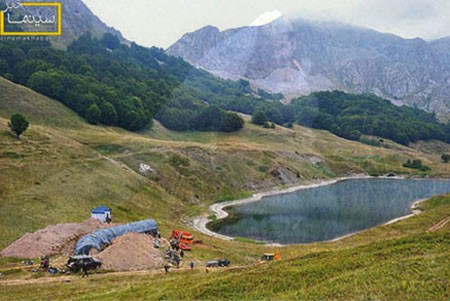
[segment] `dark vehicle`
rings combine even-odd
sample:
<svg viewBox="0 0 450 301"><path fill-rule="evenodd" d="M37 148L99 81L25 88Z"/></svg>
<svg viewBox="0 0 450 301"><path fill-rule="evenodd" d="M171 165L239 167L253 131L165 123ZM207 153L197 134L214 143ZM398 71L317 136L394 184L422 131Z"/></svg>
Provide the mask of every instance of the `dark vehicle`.
<svg viewBox="0 0 450 301"><path fill-rule="evenodd" d="M227 259L218 259L220 260L215 260L209 261L206 263L206 267L227 267L229 266L231 262Z"/></svg>
<svg viewBox="0 0 450 301"><path fill-rule="evenodd" d="M273 253L268 253L264 254L261 258L262 261L273 261L275 257L275 254Z"/></svg>
<svg viewBox="0 0 450 301"><path fill-rule="evenodd" d="M66 265L72 272L76 273L80 271L82 271L86 274L88 270L93 270L97 269L101 266L101 262L98 260L89 256L86 256L82 255L80 256L74 256L70 257Z"/></svg>

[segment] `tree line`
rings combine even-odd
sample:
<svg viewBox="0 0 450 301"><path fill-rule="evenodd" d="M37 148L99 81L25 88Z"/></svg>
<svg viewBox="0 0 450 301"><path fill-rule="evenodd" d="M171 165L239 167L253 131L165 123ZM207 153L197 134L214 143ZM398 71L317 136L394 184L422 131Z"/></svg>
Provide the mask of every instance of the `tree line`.
<svg viewBox="0 0 450 301"><path fill-rule="evenodd" d="M142 47L134 43L127 45L121 44L118 38L108 33L98 39L87 32L70 45L66 51L53 48L49 42L25 41L3 42L0 46L0 75L15 82L29 87L38 92L62 102L91 123L117 126L130 130L138 130L150 125L153 118L157 118L170 129L177 130L235 131L242 127L243 122L237 114L224 111L229 110L251 113L254 108L267 100L252 91L248 82L223 80L216 78L205 71L199 70L181 59L166 55L162 49ZM200 120L209 113L213 114L216 118L213 123L210 119ZM268 92L266 96L273 97ZM224 124L218 125L219 120Z"/></svg>
<svg viewBox="0 0 450 301"><path fill-rule="evenodd" d="M405 106L397 107L389 101L370 94L356 95L338 91L314 92L308 96L301 97L293 100L290 105L283 105L279 103L266 103L256 108L252 116L252 122L261 125L268 121L281 125L289 125L293 123L297 123L303 126L330 131L339 136L352 140L360 140L362 135L376 136L389 139L404 145L421 140L429 140L434 139L450 143L450 124L441 123L437 120L436 115L417 108Z"/></svg>

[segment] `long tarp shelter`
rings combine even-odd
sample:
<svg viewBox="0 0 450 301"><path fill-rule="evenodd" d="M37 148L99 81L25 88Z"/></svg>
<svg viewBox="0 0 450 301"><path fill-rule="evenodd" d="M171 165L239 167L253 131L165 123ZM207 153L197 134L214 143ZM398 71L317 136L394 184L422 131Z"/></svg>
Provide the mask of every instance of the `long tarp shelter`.
<svg viewBox="0 0 450 301"><path fill-rule="evenodd" d="M124 225L113 227L95 231L87 235L82 237L77 243L75 247L75 255L88 255L93 248L100 252L108 246L110 245L111 241L118 237L126 234L131 232L142 233L146 233L156 235L158 230L157 223L153 220L149 219Z"/></svg>

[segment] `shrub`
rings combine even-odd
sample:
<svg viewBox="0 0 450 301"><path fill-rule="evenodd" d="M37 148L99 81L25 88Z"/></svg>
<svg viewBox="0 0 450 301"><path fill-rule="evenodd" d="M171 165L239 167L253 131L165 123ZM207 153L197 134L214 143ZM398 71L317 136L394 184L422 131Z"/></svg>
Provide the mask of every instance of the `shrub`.
<svg viewBox="0 0 450 301"><path fill-rule="evenodd" d="M406 163L403 164L404 167L413 169L417 169L424 172L430 171L431 169L430 167L423 165L421 160L416 159L412 160L412 161L408 159Z"/></svg>
<svg viewBox="0 0 450 301"><path fill-rule="evenodd" d="M20 135L24 133L28 128L29 127L29 123L27 119L22 115L17 113L12 116L8 125L10 127L11 131L15 133L18 140L20 140Z"/></svg>

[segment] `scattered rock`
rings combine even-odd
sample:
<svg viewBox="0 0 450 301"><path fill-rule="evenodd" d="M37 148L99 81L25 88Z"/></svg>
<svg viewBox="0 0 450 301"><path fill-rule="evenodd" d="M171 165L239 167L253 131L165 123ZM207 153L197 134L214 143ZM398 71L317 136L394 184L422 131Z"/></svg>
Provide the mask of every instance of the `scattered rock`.
<svg viewBox="0 0 450 301"><path fill-rule="evenodd" d="M312 164L315 165L320 165L326 162L321 158L313 155L305 155L304 158Z"/></svg>
<svg viewBox="0 0 450 301"><path fill-rule="evenodd" d="M139 172L143 174L154 173L155 171L152 167L144 163L141 163L140 165Z"/></svg>

